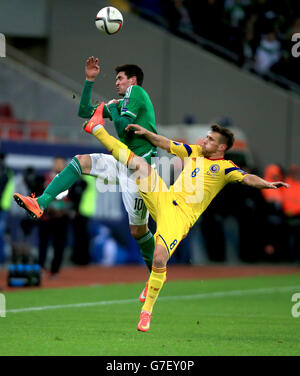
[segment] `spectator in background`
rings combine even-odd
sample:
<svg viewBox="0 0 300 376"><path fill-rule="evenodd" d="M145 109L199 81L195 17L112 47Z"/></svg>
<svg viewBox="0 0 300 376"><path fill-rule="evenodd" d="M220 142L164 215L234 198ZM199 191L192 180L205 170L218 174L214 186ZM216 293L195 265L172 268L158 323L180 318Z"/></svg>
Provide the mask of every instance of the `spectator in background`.
<svg viewBox="0 0 300 376"><path fill-rule="evenodd" d="M264 202L260 192L254 188L241 184L229 184L224 188L216 198L216 207L218 207L218 212L214 213L217 232L213 233L209 228L209 223L207 223L207 231L211 231L209 240L211 244L211 248L218 246L214 251L218 258L223 256L226 261L226 249L222 242L226 243L226 238L230 239L232 235L225 232L224 223L224 219L230 217L234 217L238 230L238 237L237 241L238 247L238 259L244 262L256 262L261 261L263 250L263 244L262 240L264 232L263 217L262 215ZM255 173L255 171L251 171L241 159L241 168L249 173ZM249 229L251 229L251 236L249 236ZM235 164L238 161L234 160Z"/></svg>
<svg viewBox="0 0 300 376"><path fill-rule="evenodd" d="M51 238L53 241L53 249L54 253L50 270L50 277L54 277L59 273L63 258L63 254L66 246L69 222L70 202L67 196L66 197L67 192L62 192L57 198L50 203L40 221L38 222L39 226L39 264L44 269L47 257L47 253ZM66 166L66 160L61 157L54 157L52 170L45 178L45 186L48 186L55 176L61 172Z"/></svg>
<svg viewBox="0 0 300 376"><path fill-rule="evenodd" d="M283 191L282 202L283 211L286 217L288 234L289 236L289 253L288 257L289 261L300 261L300 187L299 170L299 166L294 164L290 166L285 182L286 181L290 186L287 192Z"/></svg>
<svg viewBox="0 0 300 376"><path fill-rule="evenodd" d="M299 61L300 60L292 56L291 52L293 47L295 43L292 39L292 36L296 33L300 33L300 17L297 17L293 22L291 27L284 36L282 35L283 42L282 43L283 47L281 59L275 64L271 67L271 71L283 77L300 85Z"/></svg>
<svg viewBox="0 0 300 376"><path fill-rule="evenodd" d="M273 65L278 62L281 56L280 43L276 36L275 32L272 31L263 36L259 45L256 51L254 68L257 73L261 75L267 75Z"/></svg>
<svg viewBox="0 0 300 376"><path fill-rule="evenodd" d="M214 262L222 262L226 261L225 239L224 226L224 199L228 198L225 192L220 192L215 198L207 209L202 215L200 223L201 232L203 237L209 261Z"/></svg>
<svg viewBox="0 0 300 376"><path fill-rule="evenodd" d="M14 175L12 170L6 165L5 160L5 154L0 152L0 264L5 263L5 236L7 220L9 210L11 206L12 201L12 197L14 186Z"/></svg>
<svg viewBox="0 0 300 376"><path fill-rule="evenodd" d="M283 190L279 188L270 192L266 190L261 191L265 201L265 219L266 223L265 228L264 245L265 256L269 259L276 261L283 261L286 256L286 247L287 241L284 215L282 210L283 200ZM275 164L266 166L264 178L270 181L276 181L277 178L283 179L283 173L281 168Z"/></svg>
<svg viewBox="0 0 300 376"><path fill-rule="evenodd" d="M26 214L20 221L21 236L16 242L13 238L13 258L17 259L21 258L23 262L27 263L31 255L31 245L30 238L36 225L36 221ZM33 191L35 195L39 195L43 192L44 184L44 176L38 173L34 167L30 166L24 169L22 177L22 183L20 182L23 185L26 195L30 195Z"/></svg>
<svg viewBox="0 0 300 376"><path fill-rule="evenodd" d="M186 2L182 0L162 0L161 3L163 11L163 16L167 21L169 30L173 33L177 34L184 33L188 33L193 31L193 25L190 14L189 10L186 6Z"/></svg>
<svg viewBox="0 0 300 376"><path fill-rule="evenodd" d="M9 234L9 240L11 247L11 259L12 263L26 263L31 260L37 263L35 259L35 255L32 253L34 241L34 231L38 225L25 211L22 213L17 209L17 205L13 202L8 220ZM23 195L30 195L30 193L34 192L38 194L43 190L44 184L44 177L36 171L34 167L30 166L15 174L14 179L14 184Z"/></svg>
<svg viewBox="0 0 300 376"><path fill-rule="evenodd" d="M251 14L250 13L248 18L247 18L243 32L244 36L243 35L242 49L240 59L240 65L247 69L252 70L254 63L254 58L257 45L255 38L255 33L254 29L255 21L256 20L255 15Z"/></svg>
<svg viewBox="0 0 300 376"><path fill-rule="evenodd" d="M95 182L95 177L92 176L82 175L82 178L77 181L69 190L69 198L72 203L72 211L73 213L71 223L73 228L74 240L72 259L73 262L78 265L87 265L90 260L90 237L89 228L90 218L95 214L96 204L96 198L97 194Z"/></svg>
<svg viewBox="0 0 300 376"><path fill-rule="evenodd" d="M177 29L181 32L192 32L193 30L193 26L188 9L186 8L185 3L183 0L173 0L174 7L178 15L178 24Z"/></svg>
<svg viewBox="0 0 300 376"><path fill-rule="evenodd" d="M239 0L226 0L225 3L225 14L227 17L231 26L234 28L240 28L240 27L244 20L246 16L246 14Z"/></svg>
<svg viewBox="0 0 300 376"><path fill-rule="evenodd" d="M297 59L291 57L291 34L299 32L300 0L203 0L199 1L193 0L160 0L160 6L157 6L159 0L131 0L131 3L136 4L137 9L147 9L146 13L141 11L143 16L166 27L172 32L194 42L199 43L206 49L233 62L242 67L260 75L264 75L284 88L290 88L290 83L284 82L281 77L286 78L293 82L300 84L300 77ZM268 75L270 71L280 76ZM205 40L199 40L194 34L198 35ZM149 6L151 2L151 12L148 11ZM152 13L158 13L157 17ZM163 15L164 21L160 20Z"/></svg>

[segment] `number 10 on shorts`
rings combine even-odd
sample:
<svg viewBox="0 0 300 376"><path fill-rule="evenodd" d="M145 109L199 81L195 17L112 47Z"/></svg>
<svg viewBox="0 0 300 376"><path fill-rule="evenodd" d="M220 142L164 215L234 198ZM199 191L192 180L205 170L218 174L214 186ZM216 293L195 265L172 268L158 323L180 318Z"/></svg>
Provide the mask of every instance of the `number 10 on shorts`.
<svg viewBox="0 0 300 376"><path fill-rule="evenodd" d="M144 205L143 199L135 198L135 205L134 210L141 210L143 207L143 203Z"/></svg>

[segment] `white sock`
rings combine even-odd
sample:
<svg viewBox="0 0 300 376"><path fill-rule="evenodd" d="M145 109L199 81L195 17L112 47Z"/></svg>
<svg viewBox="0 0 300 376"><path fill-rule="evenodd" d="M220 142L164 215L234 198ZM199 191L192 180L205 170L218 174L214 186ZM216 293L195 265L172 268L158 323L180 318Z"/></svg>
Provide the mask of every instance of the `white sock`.
<svg viewBox="0 0 300 376"><path fill-rule="evenodd" d="M94 135L95 132L96 131L102 127L104 126L102 124L98 124L100 125L96 125L95 128L94 126L92 131Z"/></svg>

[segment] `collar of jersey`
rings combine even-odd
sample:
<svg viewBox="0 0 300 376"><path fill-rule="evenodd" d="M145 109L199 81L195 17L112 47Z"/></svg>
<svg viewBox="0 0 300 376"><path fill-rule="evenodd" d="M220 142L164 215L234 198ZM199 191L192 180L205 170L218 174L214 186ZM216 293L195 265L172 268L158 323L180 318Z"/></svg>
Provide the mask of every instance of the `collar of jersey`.
<svg viewBox="0 0 300 376"><path fill-rule="evenodd" d="M224 160L224 156L223 158L212 159L212 158L205 157L206 159L214 161L217 160Z"/></svg>

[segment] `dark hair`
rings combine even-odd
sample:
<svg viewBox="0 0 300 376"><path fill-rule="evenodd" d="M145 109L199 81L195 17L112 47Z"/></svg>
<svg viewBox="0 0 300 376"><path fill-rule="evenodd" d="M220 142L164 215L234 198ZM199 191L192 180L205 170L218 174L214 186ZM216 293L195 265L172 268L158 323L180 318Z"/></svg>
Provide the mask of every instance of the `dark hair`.
<svg viewBox="0 0 300 376"><path fill-rule="evenodd" d="M227 145L226 151L227 151L233 146L235 139L234 140L234 135L229 129L224 127L217 124L212 124L211 127L210 125L211 131L219 133L222 137L221 138L221 143L223 143Z"/></svg>
<svg viewBox="0 0 300 376"><path fill-rule="evenodd" d="M137 84L140 86L142 86L144 77L144 74L142 70L139 66L131 64L125 64L127 65L117 66L115 69L115 70L117 74L120 72L124 72L128 79L135 76L137 80Z"/></svg>

